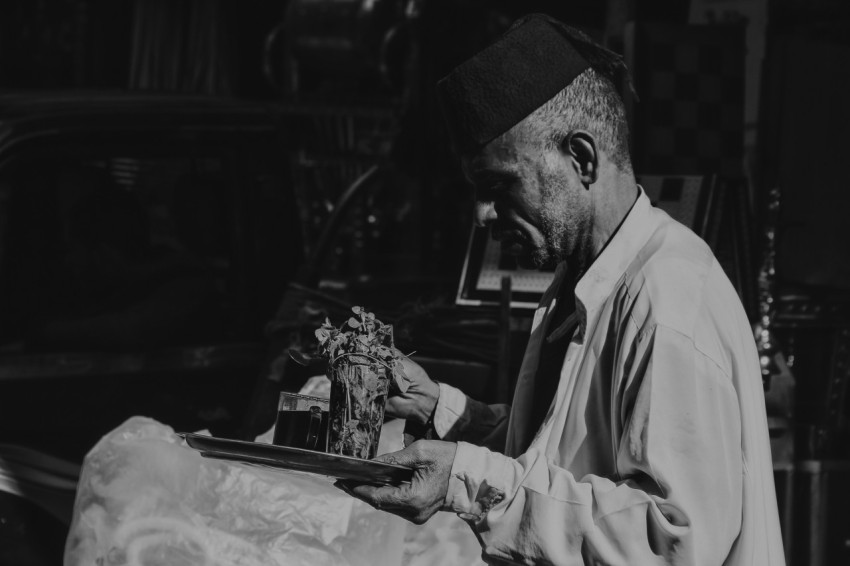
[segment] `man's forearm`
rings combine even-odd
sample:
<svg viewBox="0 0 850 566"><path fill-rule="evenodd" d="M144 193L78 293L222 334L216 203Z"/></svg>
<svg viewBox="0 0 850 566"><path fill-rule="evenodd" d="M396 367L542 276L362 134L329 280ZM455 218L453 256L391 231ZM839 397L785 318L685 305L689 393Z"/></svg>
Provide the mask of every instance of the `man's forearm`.
<svg viewBox="0 0 850 566"><path fill-rule="evenodd" d="M454 387L442 383L439 384L440 392L433 416L433 427L439 438L452 441L463 441L487 447L495 451L503 452L510 408L508 405L499 404L489 405L470 398Z"/></svg>

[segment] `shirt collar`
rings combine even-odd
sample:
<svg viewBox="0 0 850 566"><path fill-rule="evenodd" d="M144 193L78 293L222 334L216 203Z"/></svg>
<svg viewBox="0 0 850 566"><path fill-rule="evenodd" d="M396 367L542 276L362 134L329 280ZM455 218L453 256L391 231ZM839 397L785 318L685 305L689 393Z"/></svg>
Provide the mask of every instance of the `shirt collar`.
<svg viewBox="0 0 850 566"><path fill-rule="evenodd" d="M614 235L577 283L575 291L577 313L580 318L580 329L583 335L588 322L609 296L615 285L620 279L654 230L656 222L652 218L652 206L642 187L638 184L639 194L631 209Z"/></svg>

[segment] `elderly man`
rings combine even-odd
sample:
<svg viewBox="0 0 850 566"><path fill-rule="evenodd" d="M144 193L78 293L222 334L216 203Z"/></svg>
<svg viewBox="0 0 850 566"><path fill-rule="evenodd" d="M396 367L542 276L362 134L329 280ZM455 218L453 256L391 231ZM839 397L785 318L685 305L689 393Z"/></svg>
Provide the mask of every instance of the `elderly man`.
<svg viewBox="0 0 850 566"><path fill-rule="evenodd" d="M614 85L625 68L620 59L582 34L544 15L531 15L517 22L503 37L444 77L437 86L455 146L476 193L475 222L491 226L503 249L531 267L557 264L556 277L537 310L511 408L480 404L453 388L433 382L418 366L407 364L415 383L404 396L389 400L389 413L430 425L441 440L420 440L382 459L414 467L414 481L398 487L339 484L343 489L381 509L422 523L439 510L456 512L469 523L482 544L484 559L492 563L599 564L783 564L761 378L751 328L735 291L708 246L693 233L653 206L636 182L631 166L623 104Z"/></svg>

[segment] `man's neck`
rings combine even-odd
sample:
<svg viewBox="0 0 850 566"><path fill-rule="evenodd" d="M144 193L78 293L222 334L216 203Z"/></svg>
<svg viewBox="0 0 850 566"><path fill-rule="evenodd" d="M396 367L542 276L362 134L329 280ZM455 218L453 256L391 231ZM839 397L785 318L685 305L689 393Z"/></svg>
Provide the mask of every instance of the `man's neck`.
<svg viewBox="0 0 850 566"><path fill-rule="evenodd" d="M595 212L591 229L591 240L588 246L578 250L574 257L566 259L570 268L569 273L574 287L614 237L640 195L640 191L632 173L623 173L618 170L613 174L608 178L600 178L601 185L595 188L597 192Z"/></svg>

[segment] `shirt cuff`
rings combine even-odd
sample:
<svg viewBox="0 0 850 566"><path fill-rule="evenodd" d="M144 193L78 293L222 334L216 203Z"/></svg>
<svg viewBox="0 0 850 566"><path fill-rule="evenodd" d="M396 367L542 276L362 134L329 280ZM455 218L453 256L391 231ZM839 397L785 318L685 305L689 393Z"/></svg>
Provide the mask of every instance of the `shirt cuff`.
<svg viewBox="0 0 850 566"><path fill-rule="evenodd" d="M507 493L511 492L511 481L513 474L510 458L482 447L458 441L443 510L455 512L464 520L479 522L496 505L504 500Z"/></svg>
<svg viewBox="0 0 850 566"><path fill-rule="evenodd" d="M440 391L433 418L433 427L440 439L450 440L449 435L456 427L461 428L464 424L459 422L466 409L467 401L467 396L460 390L441 382L439 384Z"/></svg>

